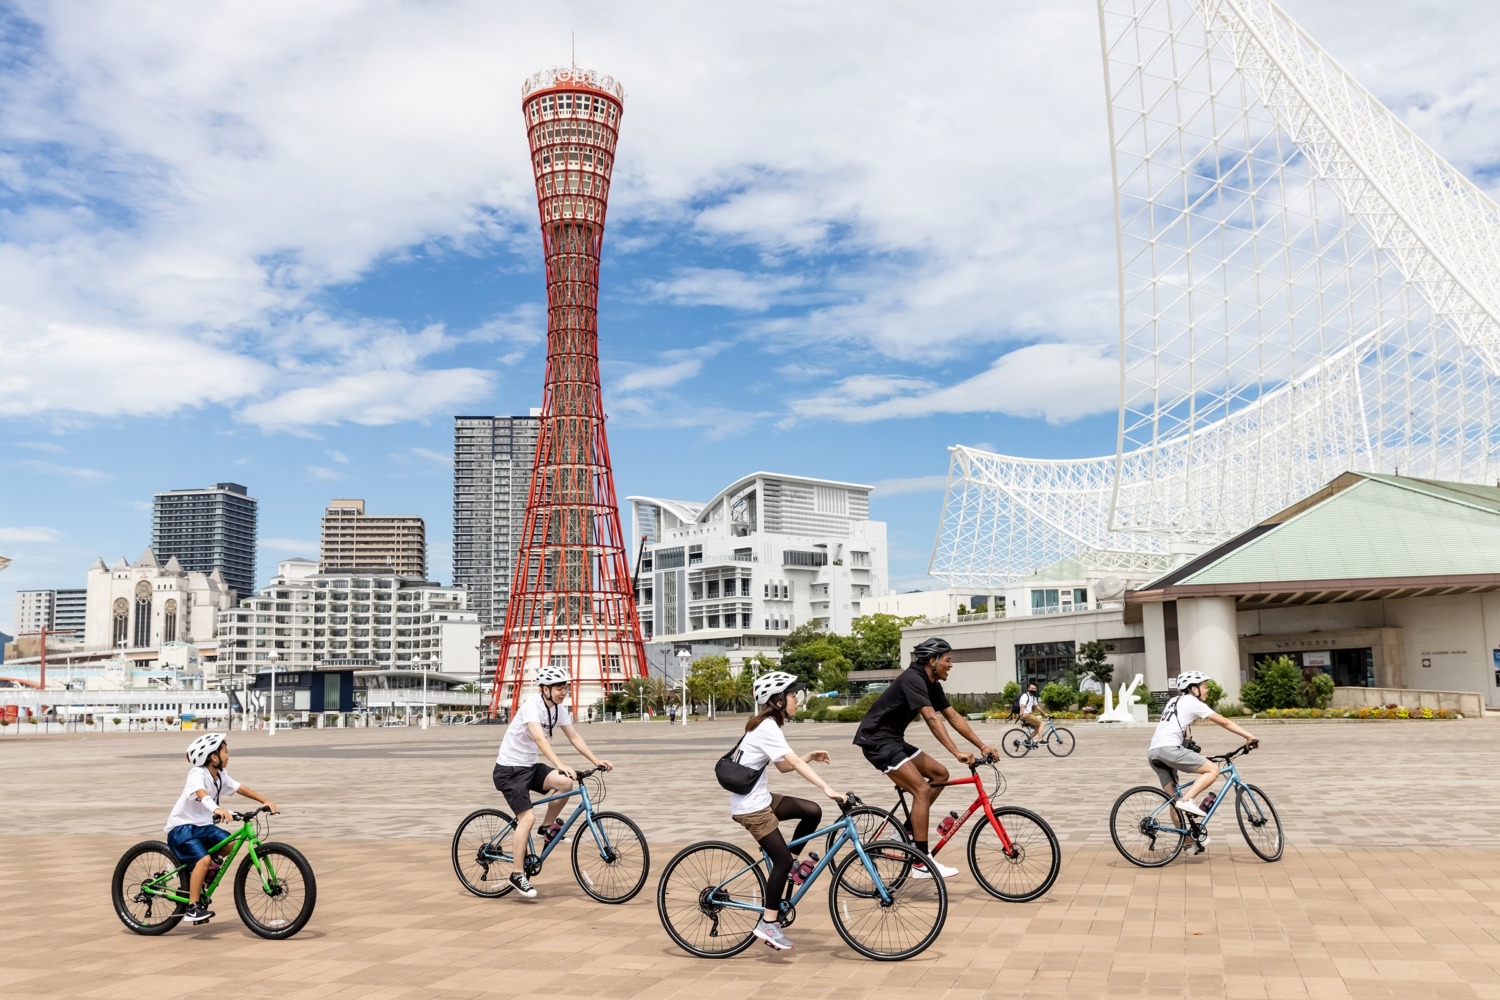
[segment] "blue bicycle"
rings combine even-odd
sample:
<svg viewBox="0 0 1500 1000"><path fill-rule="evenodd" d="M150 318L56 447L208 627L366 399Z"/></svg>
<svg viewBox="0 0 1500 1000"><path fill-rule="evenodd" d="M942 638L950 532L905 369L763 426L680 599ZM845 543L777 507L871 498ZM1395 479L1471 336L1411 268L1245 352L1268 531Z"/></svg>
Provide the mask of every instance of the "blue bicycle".
<svg viewBox="0 0 1500 1000"><path fill-rule="evenodd" d="M1233 762L1234 758L1251 752L1256 744L1248 744L1229 753L1208 758L1221 763L1224 784L1202 818L1180 812L1171 806L1172 799L1160 787L1144 786L1129 789L1116 800L1111 813L1110 832L1115 846L1128 861L1142 867L1159 867L1171 863L1191 841L1201 854L1206 843L1210 821L1234 791L1234 808L1240 829L1251 850L1264 861L1275 862L1283 855L1284 841L1279 816L1261 788L1244 781ZM1178 784L1178 794L1191 783Z"/></svg>
<svg viewBox="0 0 1500 1000"><path fill-rule="evenodd" d="M649 872L650 858L645 836L635 823L619 813L598 811L594 807L605 799L601 767L578 771L578 788L535 801L533 807L577 795L581 801L556 834L538 846L540 835L536 829L526 838L524 868L528 878L539 874L546 859L567 837L574 824L582 820L571 850L572 869L579 884L588 895L601 902L615 904L629 901L643 888ZM466 889L478 896L494 898L506 895L514 889L507 878L513 869L515 819L503 810L487 808L474 811L459 824L452 841L452 862L457 877Z"/></svg>
<svg viewBox="0 0 1500 1000"><path fill-rule="evenodd" d="M790 926L796 918L796 908L825 870L834 869L828 898L831 917L840 937L860 954L879 960L901 960L920 954L936 939L946 919L947 891L942 879L915 874L913 868L925 860L913 846L891 840L865 844L850 812L862 803L851 793L842 801L839 821L790 843L794 847L834 834L833 845L800 885L789 885L789 895L781 904L781 926ZM764 910L766 879L772 861L763 853L758 860L734 844L712 841L692 845L679 852L666 866L658 890L658 913L666 931L683 950L702 958L724 958L743 952L754 940L753 931Z"/></svg>

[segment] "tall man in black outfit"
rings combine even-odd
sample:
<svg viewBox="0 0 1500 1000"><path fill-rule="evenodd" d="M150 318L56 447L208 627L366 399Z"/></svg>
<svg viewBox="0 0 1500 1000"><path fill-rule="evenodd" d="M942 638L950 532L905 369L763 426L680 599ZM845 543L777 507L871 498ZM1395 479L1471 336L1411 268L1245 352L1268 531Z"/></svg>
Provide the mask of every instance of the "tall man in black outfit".
<svg viewBox="0 0 1500 1000"><path fill-rule="evenodd" d="M915 646L911 665L883 692L861 723L852 741L861 748L867 760L912 797L912 831L916 847L925 855L929 853L929 809L943 789L932 784L947 782L950 773L940 762L905 740L905 730L919 714L940 743L964 765L972 763L976 755L959 751L948 732L944 720L986 756L996 753L976 735L966 719L951 707L941 685L952 669L951 646L944 639L933 637ZM932 861L930 866L946 878L958 870Z"/></svg>

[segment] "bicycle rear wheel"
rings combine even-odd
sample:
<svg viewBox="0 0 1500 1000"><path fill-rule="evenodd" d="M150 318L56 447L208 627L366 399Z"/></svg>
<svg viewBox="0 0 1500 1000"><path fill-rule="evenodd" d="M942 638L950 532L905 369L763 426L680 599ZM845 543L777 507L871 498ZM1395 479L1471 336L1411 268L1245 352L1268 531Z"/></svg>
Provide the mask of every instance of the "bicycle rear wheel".
<svg viewBox="0 0 1500 1000"><path fill-rule="evenodd" d="M625 816L611 812L598 812L592 817L599 834L597 839L587 823L583 823L572 844L572 866L579 884L591 897L602 902L614 904L626 902L638 894L647 879L650 863L649 849L640 828Z"/></svg>
<svg viewBox="0 0 1500 1000"><path fill-rule="evenodd" d="M1031 748L1028 742L1030 736L1029 731L1017 728L1006 731L1002 738L1001 748L1008 757L1021 758L1027 755Z"/></svg>
<svg viewBox="0 0 1500 1000"><path fill-rule="evenodd" d="M1030 901L1044 895L1054 883L1060 870L1060 846L1054 831L1042 817L1024 808L1009 806L993 809L1012 845L1008 853L995 829L983 815L968 839L968 857L970 868L980 886L997 898L1012 902Z"/></svg>
<svg viewBox="0 0 1500 1000"><path fill-rule="evenodd" d="M467 890L481 897L496 898L511 892L513 888L508 879L513 865L512 842L516 822L510 815L500 810L487 808L474 811L460 823L453 837L451 852L452 863L456 876Z"/></svg>
<svg viewBox="0 0 1500 1000"><path fill-rule="evenodd" d="M1158 867L1168 864L1181 852L1187 841L1187 835L1162 827L1163 823L1172 823L1176 814L1167 804L1171 799L1159 787L1139 786L1128 790L1116 800L1110 815L1110 833L1115 846L1128 861L1142 867Z"/></svg>
<svg viewBox="0 0 1500 1000"><path fill-rule="evenodd" d="M705 958L724 958L743 952L754 940L753 931L764 909L766 875L759 863L743 850L725 842L703 842L681 850L665 867L657 892L658 913L663 926L674 942L694 956Z"/></svg>
<svg viewBox="0 0 1500 1000"><path fill-rule="evenodd" d="M186 905L158 894L165 891L175 892L185 897L189 890L187 869L171 877L179 865L165 842L149 841L136 844L126 851L117 864L112 875L111 894L116 913L125 925L135 933L149 936L160 935L176 926L181 921Z"/></svg>
<svg viewBox="0 0 1500 1000"><path fill-rule="evenodd" d="M1246 784L1238 787L1236 793L1236 816L1243 835L1251 850L1264 861L1275 862L1281 858L1284 848L1284 840L1278 815L1263 791L1258 786Z"/></svg>
<svg viewBox="0 0 1500 1000"><path fill-rule="evenodd" d="M265 843L255 849L265 873L259 871L251 858L247 856L236 872L234 887L235 906L242 920L256 934L267 939L286 939L298 933L310 919L316 903L316 881L310 864L298 850L284 843Z"/></svg>
<svg viewBox="0 0 1500 1000"><path fill-rule="evenodd" d="M1072 733L1066 729L1055 729L1047 743L1049 751L1056 756L1065 757L1071 754L1075 747L1075 740Z"/></svg>
<svg viewBox="0 0 1500 1000"><path fill-rule="evenodd" d="M892 840L865 845L871 867L866 867L858 853L852 851L836 866L829 894L830 913L839 935L857 952L875 960L901 960L920 954L936 939L946 919L947 891L942 877L916 877L912 867L924 862L923 856L910 845ZM889 902L879 897L882 886Z"/></svg>

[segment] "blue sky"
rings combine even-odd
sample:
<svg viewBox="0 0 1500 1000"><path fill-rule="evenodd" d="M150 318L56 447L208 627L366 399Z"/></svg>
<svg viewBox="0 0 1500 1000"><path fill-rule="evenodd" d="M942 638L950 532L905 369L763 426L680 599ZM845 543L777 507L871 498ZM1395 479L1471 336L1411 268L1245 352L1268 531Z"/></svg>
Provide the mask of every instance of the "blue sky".
<svg viewBox="0 0 1500 1000"><path fill-rule="evenodd" d="M529 73L566 60L576 32L578 62L618 77L628 91L604 252L600 345L618 493L701 499L757 468L877 484L873 513L890 524L894 584L920 587L940 514L948 446L960 442L1038 458L1111 454L1117 393L1114 252L1097 24L1092 4L949 4L938 19L904 3L719 5L566 3L10 3L0 2L0 553L16 560L0 579L0 630L10 630L16 588L80 586L93 558L135 557L147 543L154 491L241 481L261 500L260 578L281 558L316 554L318 516L330 497L363 496L372 512L419 514L427 519L433 576L450 579L451 417L459 413L523 413L539 402L544 328L540 245L518 91ZM1286 0L1289 12L1438 150L1492 191L1500 175L1500 101L1484 4Z"/></svg>

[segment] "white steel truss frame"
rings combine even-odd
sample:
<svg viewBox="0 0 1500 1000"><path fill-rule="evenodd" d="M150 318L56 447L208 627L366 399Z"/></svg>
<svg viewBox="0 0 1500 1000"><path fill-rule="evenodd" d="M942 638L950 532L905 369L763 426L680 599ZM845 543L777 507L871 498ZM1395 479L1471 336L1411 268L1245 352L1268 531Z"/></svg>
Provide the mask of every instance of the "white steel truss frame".
<svg viewBox="0 0 1500 1000"><path fill-rule="evenodd" d="M1211 544L1249 526L1351 468L1464 481L1495 481L1500 459L1500 208L1352 78L1271 0L1098 0L1116 206L1120 309L1121 405L1116 455L1075 461L1041 461L954 448L942 526L928 571L954 585L996 586L1081 552L1119 569L1148 572L1178 546Z"/></svg>

